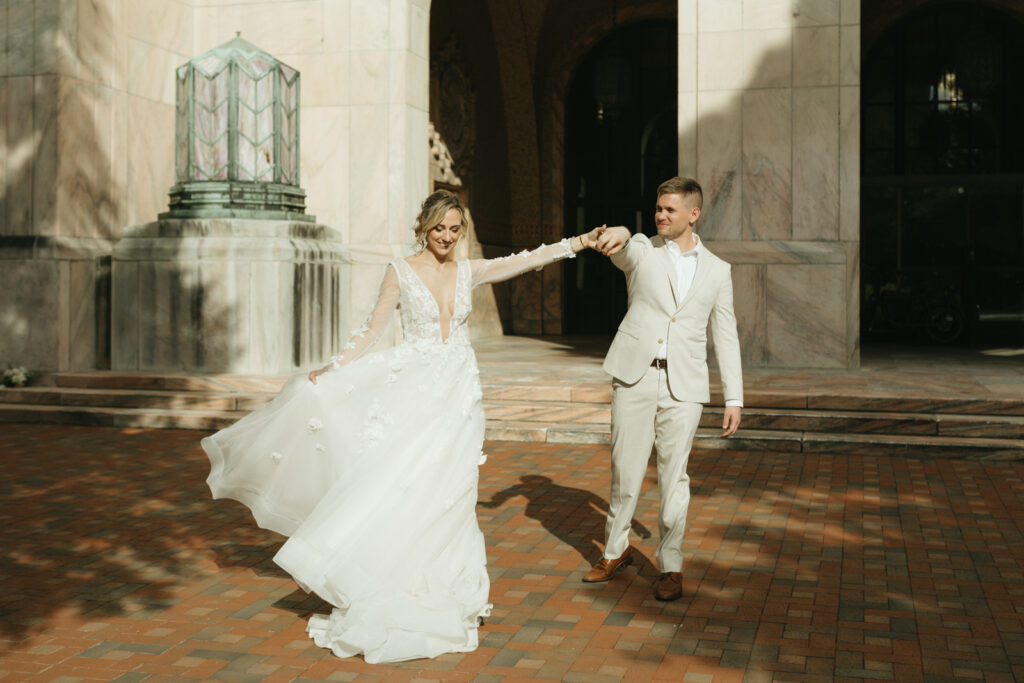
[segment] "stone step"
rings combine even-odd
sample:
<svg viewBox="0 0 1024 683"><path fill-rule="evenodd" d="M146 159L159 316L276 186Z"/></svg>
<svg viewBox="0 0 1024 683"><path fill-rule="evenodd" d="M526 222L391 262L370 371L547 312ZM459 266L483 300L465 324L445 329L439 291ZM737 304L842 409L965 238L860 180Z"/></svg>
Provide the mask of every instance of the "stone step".
<svg viewBox="0 0 1024 683"><path fill-rule="evenodd" d="M912 434L926 436L971 436L997 438L1024 439L1024 417L995 415L951 415L947 414L768 409L757 407L746 407L743 411L743 430L799 431L838 433ZM523 400L484 400L484 408L489 421L524 423L564 423L606 425L610 422L610 406L596 403L534 402ZM718 406L706 406L700 423L702 427L713 428L721 424L723 408Z"/></svg>
<svg viewBox="0 0 1024 683"><path fill-rule="evenodd" d="M0 403L0 423L45 424L145 428L188 429L214 431L230 425L245 413L237 411L226 412L220 411L176 410L82 406L78 407Z"/></svg>
<svg viewBox="0 0 1024 683"><path fill-rule="evenodd" d="M868 456L888 456L899 454L922 458L951 457L1018 460L1024 458L1024 439L1011 439L875 434L836 434L820 432L745 429L730 438L721 438L720 430L700 427L696 435L694 448L768 451L795 453L806 452L844 454ZM610 443L610 433L608 427L590 426L571 423L543 425L535 422L504 422L488 420L486 438L496 440L550 443Z"/></svg>
<svg viewBox="0 0 1024 683"><path fill-rule="evenodd" d="M269 400L274 395L230 392L186 391L145 391L141 390L47 387L32 386L23 388L9 388L0 393L0 397L5 403L31 405L140 408L154 408L170 410L232 411L250 411Z"/></svg>
<svg viewBox="0 0 1024 683"><path fill-rule="evenodd" d="M702 427L697 431L697 448L752 449L783 452L845 453L864 455L891 455L895 452L920 457L965 457L1003 459L1024 459L1024 440L982 437L942 436L907 434L833 433L793 430L769 430L746 428L732 438L722 439L717 428ZM175 410L137 408L0 403L0 423L26 423L148 428L168 428L212 431L227 427L247 411ZM553 443L608 443L610 436L608 422L567 422L511 421L488 419L485 438L496 440Z"/></svg>

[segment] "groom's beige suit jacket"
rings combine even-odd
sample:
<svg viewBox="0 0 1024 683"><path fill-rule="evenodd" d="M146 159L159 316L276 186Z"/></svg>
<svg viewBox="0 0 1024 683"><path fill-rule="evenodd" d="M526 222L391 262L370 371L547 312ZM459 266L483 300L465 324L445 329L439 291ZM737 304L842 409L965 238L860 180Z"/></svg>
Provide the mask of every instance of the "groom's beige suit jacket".
<svg viewBox="0 0 1024 683"><path fill-rule="evenodd" d="M632 236L627 246L611 257L613 263L625 273L628 293L628 308L609 349L602 368L626 386L638 382L650 367L663 341L667 339L667 369L669 389L673 398L680 401L707 403L710 399L707 359L707 331L710 325L725 400L743 400L741 359L733 303L730 265L713 254L702 243L692 284L682 301L677 295L676 271L663 238L637 234Z"/></svg>

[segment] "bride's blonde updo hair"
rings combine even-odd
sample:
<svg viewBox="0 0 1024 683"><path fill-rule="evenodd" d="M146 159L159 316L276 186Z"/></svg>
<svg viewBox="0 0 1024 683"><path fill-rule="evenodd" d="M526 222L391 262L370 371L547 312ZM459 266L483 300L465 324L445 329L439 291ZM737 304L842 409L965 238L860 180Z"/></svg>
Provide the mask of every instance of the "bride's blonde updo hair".
<svg viewBox="0 0 1024 683"><path fill-rule="evenodd" d="M466 228L466 211L460 199L455 193L441 189L430 194L422 203L420 212L417 217L414 232L416 243L422 247L426 244L426 235L428 231L439 225L449 210L457 209L461 217L461 227Z"/></svg>

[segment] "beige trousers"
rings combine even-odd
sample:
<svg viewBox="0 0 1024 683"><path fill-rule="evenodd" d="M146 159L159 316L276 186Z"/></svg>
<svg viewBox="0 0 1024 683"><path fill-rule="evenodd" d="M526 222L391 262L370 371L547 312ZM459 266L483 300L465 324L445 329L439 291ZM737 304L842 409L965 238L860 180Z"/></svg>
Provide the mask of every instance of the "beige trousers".
<svg viewBox="0 0 1024 683"><path fill-rule="evenodd" d="M604 556L609 559L619 558L628 546L628 535L647 467L652 447L656 447L659 492L660 496L659 519L660 542L656 551L656 558L660 572L681 572L683 558L681 549L690 497L690 487L687 465L692 444L702 411L702 404L675 400L669 392L666 371L650 368L636 384L626 385L617 380L613 381L612 418L612 481L609 514L606 525L606 544Z"/></svg>

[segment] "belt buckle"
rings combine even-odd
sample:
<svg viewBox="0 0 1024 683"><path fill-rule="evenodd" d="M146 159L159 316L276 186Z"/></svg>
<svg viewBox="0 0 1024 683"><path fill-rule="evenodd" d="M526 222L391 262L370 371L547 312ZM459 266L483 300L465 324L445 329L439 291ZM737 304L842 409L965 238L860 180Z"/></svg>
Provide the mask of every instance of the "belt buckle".
<svg viewBox="0 0 1024 683"><path fill-rule="evenodd" d="M662 370L666 369L667 365L667 359L661 359L655 358L652 365L657 369Z"/></svg>

